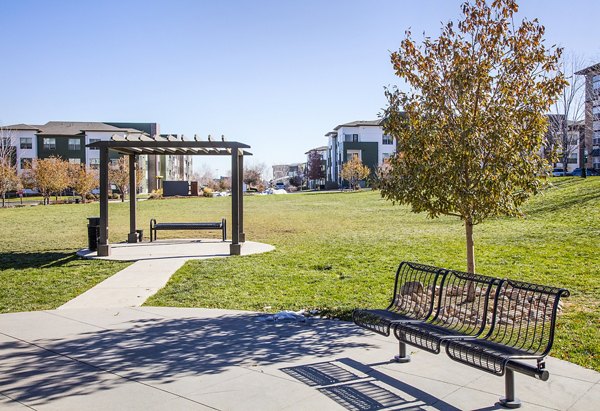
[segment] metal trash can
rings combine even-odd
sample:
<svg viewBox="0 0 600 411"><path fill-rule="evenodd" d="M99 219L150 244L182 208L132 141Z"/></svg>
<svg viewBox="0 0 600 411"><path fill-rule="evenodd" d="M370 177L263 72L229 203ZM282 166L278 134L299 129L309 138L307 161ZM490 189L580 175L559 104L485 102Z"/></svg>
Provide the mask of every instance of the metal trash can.
<svg viewBox="0 0 600 411"><path fill-rule="evenodd" d="M100 217L89 217L88 220L88 249L91 251L96 251L98 243L99 231Z"/></svg>

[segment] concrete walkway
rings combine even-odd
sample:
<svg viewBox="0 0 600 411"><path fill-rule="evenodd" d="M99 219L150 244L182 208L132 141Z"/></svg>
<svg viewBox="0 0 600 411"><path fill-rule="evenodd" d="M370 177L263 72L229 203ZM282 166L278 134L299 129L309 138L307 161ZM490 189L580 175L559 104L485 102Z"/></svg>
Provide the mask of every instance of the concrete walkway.
<svg viewBox="0 0 600 411"><path fill-rule="evenodd" d="M495 403L503 393L503 379L473 369L449 360L444 354L436 355L412 349L412 362L405 364L388 363L398 348L394 338L384 338L364 331L350 323L315 319L306 323L281 323L266 321L264 315L247 312L215 310L139 307L134 308L69 309L0 315L0 409L71 410L396 410L404 409L455 410L471 409L486 410L500 409ZM549 357L547 365L551 375L547 383L516 374L517 394L524 403L523 409L596 410L600 401L600 373Z"/></svg>
<svg viewBox="0 0 600 411"><path fill-rule="evenodd" d="M89 290L63 305L58 309L79 308L112 307L129 307L140 306L167 283L169 279L187 260L229 257L229 243L211 239L195 240L177 239L173 240L161 240L151 243L115 244L111 246L111 257L97 257L96 253L85 249L78 252L79 257L87 258L137 262L108 278ZM248 241L242 245L242 255L247 255L267 252L274 249L272 245Z"/></svg>

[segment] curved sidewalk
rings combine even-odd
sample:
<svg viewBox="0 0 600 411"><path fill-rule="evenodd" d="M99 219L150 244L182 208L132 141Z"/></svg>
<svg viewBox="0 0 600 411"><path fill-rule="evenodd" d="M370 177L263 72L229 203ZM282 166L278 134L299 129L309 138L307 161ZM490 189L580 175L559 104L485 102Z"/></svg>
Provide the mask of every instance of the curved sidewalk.
<svg viewBox="0 0 600 411"><path fill-rule="evenodd" d="M115 307L129 307L140 306L167 283L170 277L187 261L193 259L225 258L229 256L229 243L211 239L194 240L182 239L175 239L131 244L123 243L111 245L111 257L97 257L95 252L87 250L82 250L77 254L84 258L124 261L135 261L132 265L118 272L84 293L62 305L59 309L76 308ZM273 246L262 243L247 241L242 245L242 256L266 252L274 250Z"/></svg>

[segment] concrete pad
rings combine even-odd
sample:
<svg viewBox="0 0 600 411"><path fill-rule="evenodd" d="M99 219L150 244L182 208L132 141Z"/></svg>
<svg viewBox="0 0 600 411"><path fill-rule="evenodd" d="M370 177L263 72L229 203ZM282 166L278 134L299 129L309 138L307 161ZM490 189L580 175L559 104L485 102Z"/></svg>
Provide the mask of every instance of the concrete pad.
<svg viewBox="0 0 600 411"><path fill-rule="evenodd" d="M82 249L76 253L81 257L85 258L122 261L134 261L164 259L178 258L191 259L200 259L230 257L230 241L222 241L214 239L170 239L151 242L133 243L123 243L111 244L111 255L106 257L98 257L96 251L91 251L87 249ZM248 255L272 251L276 248L271 245L257 242L247 241L241 244L241 255Z"/></svg>
<svg viewBox="0 0 600 411"><path fill-rule="evenodd" d="M584 411L596 409L600 406L600 383L598 383L593 386L574 403L569 409L571 411Z"/></svg>
<svg viewBox="0 0 600 411"><path fill-rule="evenodd" d="M586 393L594 384L577 379L568 377L553 375L552 369L548 368L550 375L549 381L544 382L515 372L515 384L516 396L523 401L541 406L550 406L556 409L567 409ZM490 374L485 374L468 385L466 387L490 393L502 393L504 389L504 377L497 377ZM551 393L562 393L553 399L551 404L548 403L548 398Z"/></svg>
<svg viewBox="0 0 600 411"><path fill-rule="evenodd" d="M73 309L0 315L0 396L0 408L25 406L43 410L118 409L146 410L179 409L275 410L410 409L452 410L465 409L498 409L496 403L503 392L503 380L449 360L442 354L435 355L412 349L413 361L406 364L392 364L387 361L397 350L396 339L377 337L349 323L325 320L313 320L306 323L281 323L265 322L263 314L223 310L141 307ZM576 377L584 376L588 381L598 378L598 373L563 362L553 362L562 375L554 374L550 364L551 379L546 383L517 374L517 394L527 409L594 409L600 399L599 385Z"/></svg>
<svg viewBox="0 0 600 411"><path fill-rule="evenodd" d="M4 395L0 394L0 409L4 410L15 411L20 411L31 410L31 408L24 405Z"/></svg>
<svg viewBox="0 0 600 411"><path fill-rule="evenodd" d="M463 410L505 410L506 408L501 407L498 403L500 395L493 394L474 389L464 388L460 388L451 394L443 398L443 401L448 404L452 404L456 409ZM560 408L555 408L553 403L551 401L547 401L545 406L541 406L527 402L523 397L520 397L522 404L522 409L527 410L555 410ZM433 409L438 409L443 410L446 408L435 405L434 404Z"/></svg>
<svg viewBox="0 0 600 411"><path fill-rule="evenodd" d="M2 326L0 329L0 333L15 338L31 342L41 339L67 339L75 336L79 336L83 333L91 333L100 331L100 328L90 323L83 323L60 317L53 315L51 311L41 311L33 313L29 312L5 314L2 315Z"/></svg>

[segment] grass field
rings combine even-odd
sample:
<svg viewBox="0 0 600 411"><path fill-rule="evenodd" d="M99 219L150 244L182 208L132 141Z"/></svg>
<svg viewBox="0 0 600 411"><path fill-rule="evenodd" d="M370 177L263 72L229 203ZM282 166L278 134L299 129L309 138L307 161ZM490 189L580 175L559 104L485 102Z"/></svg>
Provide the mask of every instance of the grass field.
<svg viewBox="0 0 600 411"><path fill-rule="evenodd" d="M176 273L166 287L148 301L147 305L211 307L274 311L285 309L317 309L330 316L347 319L352 309L357 306L384 307L389 301L395 268L404 259L456 269L465 269L464 229L459 220L451 218L432 220L382 200L377 192L358 192L245 197L245 219L247 239L274 244L278 249L268 254L188 263ZM600 224L600 179L554 178L554 187L528 203L526 219L496 218L475 228L477 271L483 274L512 278L569 288L572 293L561 316L553 355L600 371L600 270L598 263ZM98 214L98 204L42 206L0 210L0 312L55 308L127 264L73 259L72 252L86 244L86 217ZM229 219L230 197L139 202L138 221L147 234L149 219L180 221L211 221L222 216ZM128 230L128 203L110 203L111 242L124 241ZM172 236L190 237L190 232L170 232Z"/></svg>

